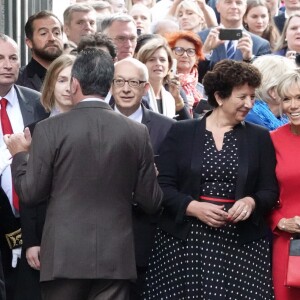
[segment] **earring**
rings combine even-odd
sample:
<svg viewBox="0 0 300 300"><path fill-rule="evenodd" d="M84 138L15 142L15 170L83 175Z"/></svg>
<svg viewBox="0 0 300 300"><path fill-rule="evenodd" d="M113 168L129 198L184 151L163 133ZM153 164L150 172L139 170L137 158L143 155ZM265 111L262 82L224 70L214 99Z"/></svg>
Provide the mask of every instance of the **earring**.
<svg viewBox="0 0 300 300"><path fill-rule="evenodd" d="M249 27L247 23L244 24L245 29L249 30Z"/></svg>

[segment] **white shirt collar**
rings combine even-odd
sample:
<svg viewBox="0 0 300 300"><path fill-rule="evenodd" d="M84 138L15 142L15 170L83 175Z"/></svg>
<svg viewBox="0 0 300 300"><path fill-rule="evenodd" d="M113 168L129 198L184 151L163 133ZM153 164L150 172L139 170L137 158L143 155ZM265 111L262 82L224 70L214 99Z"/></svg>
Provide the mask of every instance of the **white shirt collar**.
<svg viewBox="0 0 300 300"><path fill-rule="evenodd" d="M143 113L142 107L140 105L139 107L134 113L127 117L130 119L139 123L143 122L142 121ZM116 104L114 107L114 109L115 111L121 114L122 114L118 109Z"/></svg>
<svg viewBox="0 0 300 300"><path fill-rule="evenodd" d="M18 100L14 86L12 86L12 88L10 90L5 96L1 97L0 96L0 101L3 98L7 99L8 103L12 106L14 106L14 105Z"/></svg>

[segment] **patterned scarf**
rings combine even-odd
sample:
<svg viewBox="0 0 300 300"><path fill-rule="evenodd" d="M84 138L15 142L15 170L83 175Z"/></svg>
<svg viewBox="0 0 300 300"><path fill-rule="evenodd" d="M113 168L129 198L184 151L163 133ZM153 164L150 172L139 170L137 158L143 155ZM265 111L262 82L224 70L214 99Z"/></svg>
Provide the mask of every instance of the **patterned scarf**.
<svg viewBox="0 0 300 300"><path fill-rule="evenodd" d="M189 74L181 74L183 73L178 74L180 83L182 88L186 94L188 96L192 96L194 99L194 106L200 101L203 96L197 89L196 86L198 82L198 71L196 66L194 66Z"/></svg>

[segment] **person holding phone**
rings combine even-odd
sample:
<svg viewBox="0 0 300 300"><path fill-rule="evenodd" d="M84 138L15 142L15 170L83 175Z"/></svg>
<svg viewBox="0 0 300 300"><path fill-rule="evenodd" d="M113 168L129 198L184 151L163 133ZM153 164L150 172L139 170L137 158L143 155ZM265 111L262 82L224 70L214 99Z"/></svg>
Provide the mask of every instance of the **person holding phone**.
<svg viewBox="0 0 300 300"><path fill-rule="evenodd" d="M189 100L191 114L195 117L200 115L195 114L194 110L201 101L208 102L204 99L205 95L204 89L202 84L198 82L198 72L197 65L199 61L205 59L202 50L202 43L198 35L192 32L186 31L177 31L167 36L168 43L172 50L173 56L177 64L177 68L175 74L177 74L181 85Z"/></svg>
<svg viewBox="0 0 300 300"><path fill-rule="evenodd" d="M227 58L239 61L251 62L254 57L266 54L271 53L269 42L262 38L245 30L243 27L243 17L247 7L247 0L234 0L230 1L222 0L217 0L216 7L217 10L220 14L220 25L216 27L202 31L198 33L203 43L203 50L205 57L205 61L199 63L199 81L201 81L207 70L212 69L214 65L219 61ZM225 28L229 33L225 40L220 39L220 31L224 30ZM242 36L236 34L236 32L227 29L237 29L242 30Z"/></svg>

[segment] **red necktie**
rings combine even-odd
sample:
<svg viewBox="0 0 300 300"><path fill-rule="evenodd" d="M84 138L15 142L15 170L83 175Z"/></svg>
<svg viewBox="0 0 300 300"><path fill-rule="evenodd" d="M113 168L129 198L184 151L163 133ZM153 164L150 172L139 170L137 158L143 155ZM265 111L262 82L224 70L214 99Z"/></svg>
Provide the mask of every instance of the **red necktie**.
<svg viewBox="0 0 300 300"><path fill-rule="evenodd" d="M12 134L13 132L11 124L7 113L6 108L8 102L7 99L3 98L0 100L1 106L1 123L3 135L8 134ZM13 203L14 208L18 210L19 212L19 201L18 196L15 191L14 187L12 185Z"/></svg>

